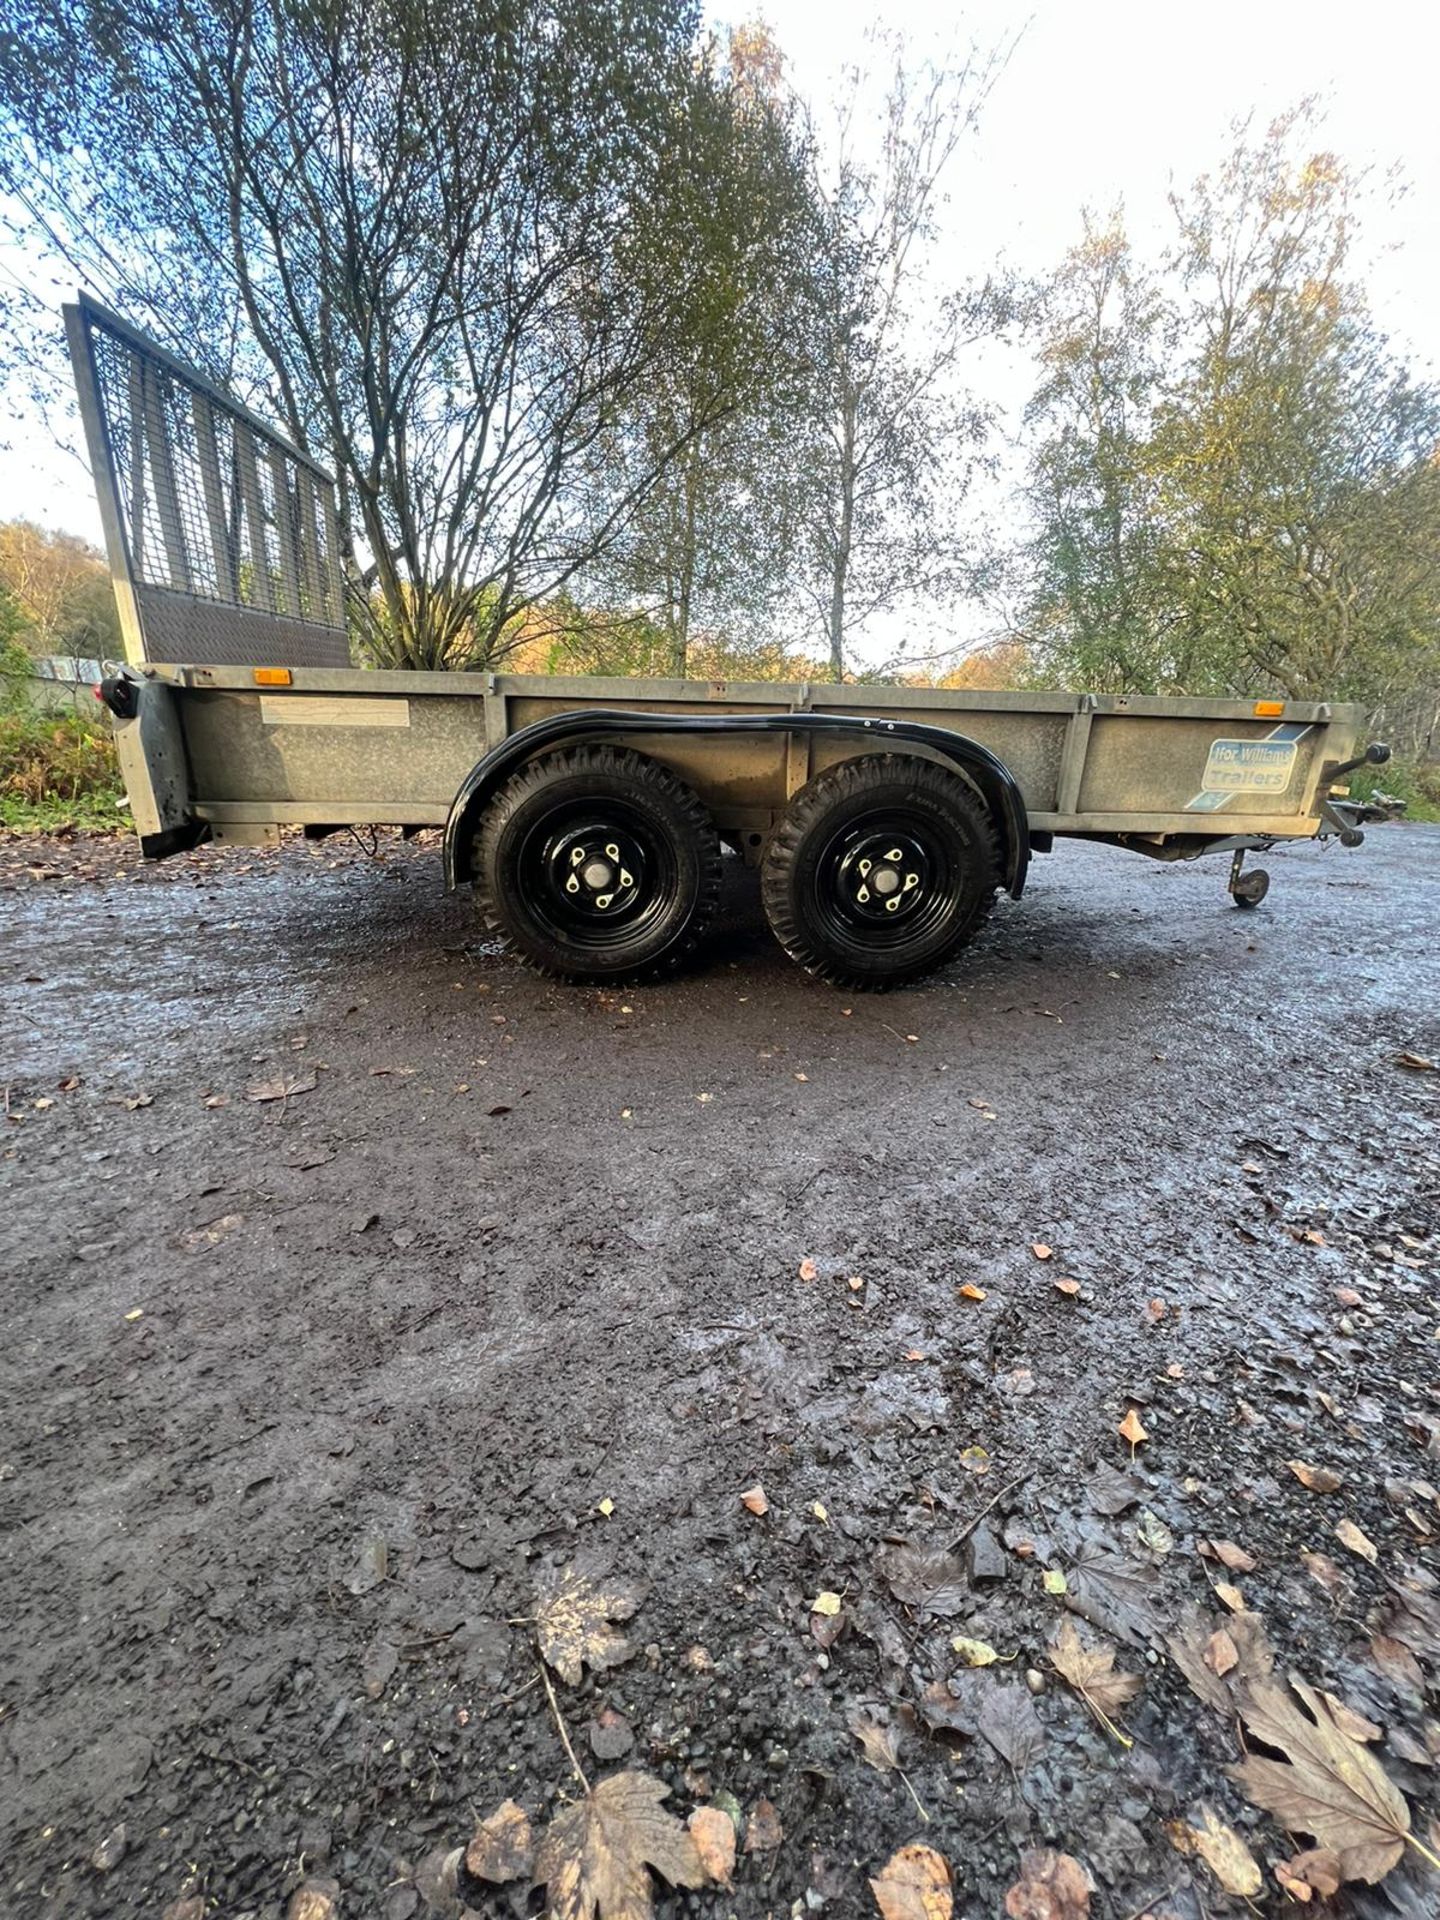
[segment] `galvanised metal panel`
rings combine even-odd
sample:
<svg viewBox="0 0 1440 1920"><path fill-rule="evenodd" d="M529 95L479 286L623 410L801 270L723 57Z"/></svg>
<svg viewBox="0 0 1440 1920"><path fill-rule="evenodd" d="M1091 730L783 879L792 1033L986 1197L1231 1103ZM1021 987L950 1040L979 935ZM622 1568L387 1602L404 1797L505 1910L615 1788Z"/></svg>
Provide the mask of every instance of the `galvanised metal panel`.
<svg viewBox="0 0 1440 1920"><path fill-rule="evenodd" d="M128 660L349 667L333 480L308 455L200 374L94 301L84 296L65 309L67 335Z"/></svg>

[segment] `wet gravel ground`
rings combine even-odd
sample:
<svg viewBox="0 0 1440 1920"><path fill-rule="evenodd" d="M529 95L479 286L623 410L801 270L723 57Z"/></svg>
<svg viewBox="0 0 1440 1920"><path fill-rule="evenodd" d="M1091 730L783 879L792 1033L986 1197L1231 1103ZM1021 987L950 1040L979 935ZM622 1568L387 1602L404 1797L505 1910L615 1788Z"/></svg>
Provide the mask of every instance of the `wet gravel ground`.
<svg viewBox="0 0 1440 1920"><path fill-rule="evenodd" d="M703 966L675 984L614 994L544 984L478 941L468 898L444 898L433 844L208 851L143 870L123 842L0 842L0 1273L0 1911L18 1916L159 1914L279 1914L307 1874L333 1878L345 1917L428 1914L434 1859L509 1794L540 1819L575 1790L535 1661L536 1582L574 1559L647 1582L628 1661L556 1694L592 1778L620 1759L662 1776L682 1817L706 1797L759 1820L730 1894L661 1895L662 1908L741 1916L871 1912L866 1880L897 1845L921 1838L953 1863L957 1914L998 1917L1024 1847L1057 1845L1084 1863L1098 1920L1241 1910L1164 1829L1205 1802L1245 1835L1267 1876L1257 1909L1291 1912L1271 1869L1298 1848L1226 1777L1237 1730L1186 1687L1164 1637L1224 1579L1263 1617L1281 1660L1382 1727L1375 1751L1425 1836L1437 1812L1440 1106L1440 1061L1440 829L1383 827L1357 852L1308 846L1269 856L1275 886L1259 913L1229 906L1222 860L1174 870L1082 844L1035 863L1030 892L938 979L891 997L847 997L807 980L778 954L741 872ZM1113 1739L1054 1673L1047 1648L1070 1607L1143 1683ZM1435 1916L1440 1883L1418 1860L1310 1912ZM929 1598L890 1578L896 1544L956 1545L963 1574ZM889 1725L905 1775L869 1766L850 1725L861 1710ZM1001 1660L958 1678L933 1730L958 1634L993 1645ZM1197 1551L1218 1537L1256 1561L1236 1573ZM1333 1469L1337 1491L1308 1491L1288 1461ZM1375 1563L1336 1540L1347 1519L1374 1545ZM1148 1435L1135 1452L1116 1430L1132 1410ZM486 1895L486 1912L522 1913L515 1891Z"/></svg>

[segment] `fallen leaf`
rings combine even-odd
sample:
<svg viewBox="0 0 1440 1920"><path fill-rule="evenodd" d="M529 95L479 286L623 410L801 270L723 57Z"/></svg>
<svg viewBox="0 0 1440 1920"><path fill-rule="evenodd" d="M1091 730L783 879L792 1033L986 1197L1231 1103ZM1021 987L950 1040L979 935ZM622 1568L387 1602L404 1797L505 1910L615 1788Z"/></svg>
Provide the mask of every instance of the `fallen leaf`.
<svg viewBox="0 0 1440 1920"><path fill-rule="evenodd" d="M1344 1286L1335 1288L1335 1296L1337 1303L1346 1308L1354 1308L1363 1304L1363 1296L1353 1288Z"/></svg>
<svg viewBox="0 0 1440 1920"><path fill-rule="evenodd" d="M1239 1655L1233 1639L1223 1627L1212 1633L1206 1644L1203 1657L1206 1665L1221 1679L1239 1664Z"/></svg>
<svg viewBox="0 0 1440 1920"><path fill-rule="evenodd" d="M181 1234L180 1244L187 1251L200 1251L217 1245L244 1222L241 1214L227 1214Z"/></svg>
<svg viewBox="0 0 1440 1920"><path fill-rule="evenodd" d="M465 1851L465 1867L471 1875L490 1884L505 1884L530 1875L534 1850L530 1822L524 1810L512 1799L506 1799L499 1808L478 1826Z"/></svg>
<svg viewBox="0 0 1440 1920"><path fill-rule="evenodd" d="M1307 1489L1321 1493L1335 1492L1343 1483L1342 1476L1329 1468L1312 1466L1300 1460L1290 1460L1285 1463L1293 1474Z"/></svg>
<svg viewBox="0 0 1440 1920"><path fill-rule="evenodd" d="M1223 1678L1206 1657L1216 1630L1193 1606L1183 1615L1176 1631L1166 1639L1167 1650L1197 1696L1220 1715L1232 1720L1236 1712L1235 1689L1249 1683L1267 1680L1273 1671L1274 1656L1262 1623L1254 1613L1237 1613L1223 1628L1237 1659Z"/></svg>
<svg viewBox="0 0 1440 1920"><path fill-rule="evenodd" d="M939 1680L931 1682L920 1696L918 1707L920 1716L933 1731L956 1733L971 1739L978 1734L977 1714L978 1702L968 1684L981 1677L976 1673L964 1672L953 1675L949 1681Z"/></svg>
<svg viewBox="0 0 1440 1920"><path fill-rule="evenodd" d="M256 1103L264 1103L287 1100L313 1091L318 1084L316 1075L293 1077L281 1075L246 1088L246 1099Z"/></svg>
<svg viewBox="0 0 1440 1920"><path fill-rule="evenodd" d="M1299 1556L1308 1573L1333 1598L1340 1599L1348 1589L1350 1583L1343 1571L1331 1557L1317 1551L1302 1549Z"/></svg>
<svg viewBox="0 0 1440 1920"><path fill-rule="evenodd" d="M1243 1613L1247 1610L1243 1593L1231 1583L1217 1582L1212 1589L1215 1595L1228 1610L1234 1613Z"/></svg>
<svg viewBox="0 0 1440 1920"><path fill-rule="evenodd" d="M1065 1606L1102 1630L1130 1643L1152 1636L1161 1625L1152 1600L1159 1573L1153 1562L1142 1562L1123 1555L1101 1539L1084 1540L1069 1572Z"/></svg>
<svg viewBox="0 0 1440 1920"><path fill-rule="evenodd" d="M847 1624L846 1617L843 1611L830 1615L812 1612L809 1618L809 1629L812 1637L821 1648L827 1651L838 1641Z"/></svg>
<svg viewBox="0 0 1440 1920"><path fill-rule="evenodd" d="M1050 1658L1057 1671L1078 1694L1107 1717L1119 1712L1139 1691L1143 1683L1139 1676L1116 1670L1114 1649L1089 1647L1083 1642L1072 1620L1064 1619L1049 1644Z"/></svg>
<svg viewBox="0 0 1440 1920"><path fill-rule="evenodd" d="M1308 1718L1273 1680L1258 1683L1243 1694L1239 1707L1251 1737L1286 1756L1285 1762L1252 1756L1228 1770L1250 1799L1273 1815L1288 1829L1310 1834L1319 1845L1338 1854L1344 1877L1374 1883L1391 1870L1402 1856L1410 1829L1409 1807L1367 1748L1354 1741L1337 1723L1322 1694L1293 1676L1290 1683L1309 1712Z"/></svg>
<svg viewBox="0 0 1440 1920"><path fill-rule="evenodd" d="M727 1889L731 1888L736 1857L737 1837L735 1825L729 1814L716 1806L701 1806L693 1810L687 1824L701 1863L711 1881Z"/></svg>
<svg viewBox="0 0 1440 1920"><path fill-rule="evenodd" d="M977 1717L979 1731L1016 1774L1025 1772L1043 1750L1046 1731L1036 1712L1031 1695L1025 1685L1005 1683L996 1678L987 1682Z"/></svg>
<svg viewBox="0 0 1440 1920"><path fill-rule="evenodd" d="M1356 1523L1347 1518L1340 1521L1334 1529L1335 1537L1350 1551L1374 1565L1378 1558L1377 1549Z"/></svg>
<svg viewBox="0 0 1440 1920"><path fill-rule="evenodd" d="M1424 1674L1413 1651L1401 1641L1391 1636L1382 1634L1374 1636L1370 1643L1371 1657L1378 1669L1404 1692L1413 1692L1417 1697L1423 1693L1425 1685Z"/></svg>
<svg viewBox="0 0 1440 1920"><path fill-rule="evenodd" d="M1063 1596L1068 1590L1068 1578L1062 1569L1045 1569L1042 1574L1042 1584L1044 1591L1053 1596Z"/></svg>
<svg viewBox="0 0 1440 1920"><path fill-rule="evenodd" d="M336 1881L328 1879L309 1880L294 1891L286 1908L286 1920L335 1920L339 1912L339 1887Z"/></svg>
<svg viewBox="0 0 1440 1920"><path fill-rule="evenodd" d="M745 1853L772 1852L780 1847L784 1836L782 1824L777 1810L768 1798L763 1797L755 1803L747 1822L745 1836Z"/></svg>
<svg viewBox="0 0 1440 1920"><path fill-rule="evenodd" d="M1089 1503L1095 1511L1107 1517L1116 1517L1139 1502L1146 1490L1132 1472L1122 1470L1108 1463L1103 1463L1091 1474L1086 1490Z"/></svg>
<svg viewBox="0 0 1440 1920"><path fill-rule="evenodd" d="M533 1884L547 1886L549 1920L648 1920L653 1910L650 1868L672 1886L699 1888L708 1876L693 1838L679 1820L660 1805L670 1791L663 1781L635 1770L604 1778L577 1803L556 1815L535 1853Z"/></svg>
<svg viewBox="0 0 1440 1920"><path fill-rule="evenodd" d="M1163 1320L1168 1312L1167 1303L1162 1299L1157 1297L1148 1301L1145 1308L1146 1317L1150 1320L1152 1324L1157 1324Z"/></svg>
<svg viewBox="0 0 1440 1920"><path fill-rule="evenodd" d="M1075 1857L1048 1849L1030 1849L1021 1855L1019 1880L1006 1892L1004 1907L1009 1920L1088 1920L1090 1909L1090 1884L1084 1868Z"/></svg>
<svg viewBox="0 0 1440 1920"><path fill-rule="evenodd" d="M1411 1070L1420 1071L1437 1071L1437 1063L1426 1056L1407 1050L1399 1052L1396 1056L1396 1063Z"/></svg>
<svg viewBox="0 0 1440 1920"><path fill-rule="evenodd" d="M1137 1525L1137 1536L1142 1544L1151 1551L1162 1556L1172 1551L1174 1546L1174 1535L1167 1525L1149 1508L1142 1510Z"/></svg>
<svg viewBox="0 0 1440 1920"><path fill-rule="evenodd" d="M1234 1542L1220 1539L1200 1540L1198 1551L1204 1556L1215 1559L1231 1571L1252 1572L1258 1564L1256 1558Z"/></svg>
<svg viewBox="0 0 1440 1920"><path fill-rule="evenodd" d="M951 1617L962 1609L970 1597L969 1581L964 1565L958 1557L941 1551L928 1551L912 1546L900 1546L881 1558L879 1568L893 1595L903 1605L923 1613L943 1618Z"/></svg>
<svg viewBox="0 0 1440 1920"><path fill-rule="evenodd" d="M1130 1443L1133 1458L1135 1448L1150 1437L1141 1420L1138 1409L1131 1407L1117 1428L1119 1435Z"/></svg>
<svg viewBox="0 0 1440 1920"><path fill-rule="evenodd" d="M752 1515L763 1516L768 1512L770 1504L762 1486L758 1483L740 1494L741 1503Z"/></svg>
<svg viewBox="0 0 1440 1920"><path fill-rule="evenodd" d="M1192 1825L1182 1819L1166 1822L1166 1832L1176 1850L1184 1854L1197 1855L1205 1861L1226 1893L1249 1899L1259 1894L1263 1885L1262 1871L1247 1845L1233 1829L1219 1820L1212 1808L1202 1805L1199 1809L1199 1825Z"/></svg>
<svg viewBox="0 0 1440 1920"><path fill-rule="evenodd" d="M983 1302L987 1296L986 1291L972 1283L966 1282L957 1289L958 1297L975 1302Z"/></svg>
<svg viewBox="0 0 1440 1920"><path fill-rule="evenodd" d="M861 1706L849 1716L847 1723L850 1733L859 1741L867 1764L882 1772L898 1770L899 1733L893 1723Z"/></svg>
<svg viewBox="0 0 1440 1920"><path fill-rule="evenodd" d="M1044 1261L1053 1257L1053 1248L1044 1243L1032 1243L1030 1249L1034 1257L1038 1260Z"/></svg>
<svg viewBox="0 0 1440 1920"><path fill-rule="evenodd" d="M810 1511L815 1519L822 1523L826 1523L829 1517L827 1508L819 1500L812 1503Z"/></svg>
<svg viewBox="0 0 1440 1920"><path fill-rule="evenodd" d="M997 1651L986 1642L964 1636L955 1636L951 1642L952 1648L968 1667L986 1667L995 1663L999 1657Z"/></svg>
<svg viewBox="0 0 1440 1920"><path fill-rule="evenodd" d="M984 1447L977 1445L969 1445L962 1450L959 1456L959 1464L968 1472L978 1475L988 1472L991 1462L990 1455Z"/></svg>
<svg viewBox="0 0 1440 1920"><path fill-rule="evenodd" d="M596 1510L602 1517L607 1518L611 1517L615 1510L614 1500L607 1496L597 1503Z"/></svg>
<svg viewBox="0 0 1440 1920"><path fill-rule="evenodd" d="M135 1111L147 1108L154 1104L154 1096L143 1093L131 1096L124 1097L121 1103L126 1111Z"/></svg>
<svg viewBox="0 0 1440 1920"><path fill-rule="evenodd" d="M1337 1725L1350 1738L1361 1744L1369 1744L1382 1738L1385 1730L1350 1707L1328 1690L1320 1689L1320 1693Z"/></svg>
<svg viewBox="0 0 1440 1920"><path fill-rule="evenodd" d="M1071 1277L1059 1276L1052 1281L1052 1287L1067 1297L1073 1297L1079 1294L1081 1289L1079 1281Z"/></svg>
<svg viewBox="0 0 1440 1920"><path fill-rule="evenodd" d="M819 1272L818 1267L814 1259L807 1256L799 1262L798 1277L803 1281L813 1281L817 1279Z"/></svg>
<svg viewBox="0 0 1440 1920"><path fill-rule="evenodd" d="M542 1656L569 1686L580 1684L584 1665L595 1671L615 1667L631 1658L635 1647L609 1623L630 1619L644 1600L647 1588L641 1583L616 1579L577 1562L547 1576L537 1590L536 1629ZM644 1775L621 1776L644 1781Z"/></svg>
<svg viewBox="0 0 1440 1920"><path fill-rule="evenodd" d="M826 1617L832 1617L839 1614L843 1603L839 1594L829 1591L821 1591L810 1605L810 1612Z"/></svg>
<svg viewBox="0 0 1440 1920"><path fill-rule="evenodd" d="M1314 1895L1326 1900L1337 1893L1344 1877L1339 1856L1327 1849L1313 1849L1297 1854L1290 1861L1278 1863L1274 1869L1277 1882L1290 1897L1306 1904Z"/></svg>
<svg viewBox="0 0 1440 1920"><path fill-rule="evenodd" d="M345 1582L347 1590L357 1597L363 1597L384 1583L389 1571L388 1544L382 1534L372 1531L363 1535L358 1546L355 1563Z"/></svg>
<svg viewBox="0 0 1440 1920"><path fill-rule="evenodd" d="M385 1686L396 1670L398 1663L398 1654L394 1646L384 1639L378 1639L368 1649L362 1661L362 1681L367 1698L377 1700L382 1696Z"/></svg>
<svg viewBox="0 0 1440 1920"><path fill-rule="evenodd" d="M903 1358L908 1362L914 1363L923 1362L927 1357L923 1351L912 1347L904 1353Z"/></svg>
<svg viewBox="0 0 1440 1920"><path fill-rule="evenodd" d="M883 1920L949 1920L953 1910L953 1892L950 1868L942 1856L926 1846L913 1844L900 1848L869 1883Z"/></svg>

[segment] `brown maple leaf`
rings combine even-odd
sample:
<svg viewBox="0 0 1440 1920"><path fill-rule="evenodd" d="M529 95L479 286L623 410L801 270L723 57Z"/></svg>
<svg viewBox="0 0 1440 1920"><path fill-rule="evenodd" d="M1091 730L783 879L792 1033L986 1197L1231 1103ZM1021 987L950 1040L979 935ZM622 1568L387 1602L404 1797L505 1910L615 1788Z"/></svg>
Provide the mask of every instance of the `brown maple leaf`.
<svg viewBox="0 0 1440 1920"><path fill-rule="evenodd" d="M317 1079L314 1073L304 1076L293 1077L284 1075L252 1085L246 1089L246 1099L256 1103L265 1103L288 1100L316 1089Z"/></svg>
<svg viewBox="0 0 1440 1920"><path fill-rule="evenodd" d="M1267 1680L1273 1671L1274 1656L1260 1618L1249 1611L1234 1614L1220 1627L1191 1607L1182 1618L1176 1633L1167 1638L1166 1647L1198 1698L1229 1719L1237 1712L1237 1689L1249 1683ZM1217 1669L1212 1646L1219 1632L1224 1633L1226 1659L1231 1651L1236 1657L1221 1674Z"/></svg>
<svg viewBox="0 0 1440 1920"><path fill-rule="evenodd" d="M860 1744L867 1763L881 1772L898 1771L899 1732L889 1720L878 1717L868 1709L860 1706L851 1715L847 1723L850 1731Z"/></svg>
<svg viewBox="0 0 1440 1920"><path fill-rule="evenodd" d="M934 1849L918 1844L901 1847L869 1883L883 1920L949 1920L953 1910L952 1876L948 1863Z"/></svg>
<svg viewBox="0 0 1440 1920"><path fill-rule="evenodd" d="M1020 1859L1020 1879L1006 1892L1004 1910L1010 1920L1088 1920L1091 1887L1085 1868L1074 1857L1048 1849L1028 1849Z"/></svg>
<svg viewBox="0 0 1440 1920"><path fill-rule="evenodd" d="M1411 1831L1408 1805L1368 1749L1349 1736L1321 1693L1294 1677L1290 1683L1308 1711L1308 1717L1275 1681L1259 1682L1242 1694L1239 1707L1252 1737L1286 1756L1285 1762L1252 1756L1228 1770L1252 1801L1273 1814L1290 1831L1312 1834L1318 1848L1336 1853L1344 1878L1374 1883L1400 1860Z"/></svg>
<svg viewBox="0 0 1440 1920"><path fill-rule="evenodd" d="M1052 1663L1069 1685L1105 1720L1121 1710L1142 1687L1142 1678L1115 1669L1115 1652L1111 1648L1093 1649L1083 1642L1073 1622L1066 1617L1061 1623L1049 1646Z"/></svg>
<svg viewBox="0 0 1440 1920"><path fill-rule="evenodd" d="M547 1886L549 1920L649 1920L653 1910L651 1869L673 1886L699 1888L708 1878L694 1841L680 1821L661 1806L669 1791L663 1781L633 1770L603 1779L576 1804L556 1815L535 1855L534 1884Z"/></svg>
<svg viewBox="0 0 1440 1920"><path fill-rule="evenodd" d="M1166 1822L1166 1831L1172 1845L1181 1853L1197 1855L1205 1861L1226 1893L1253 1900L1263 1888L1263 1872L1249 1848L1234 1829L1223 1823L1207 1804L1199 1807L1197 1823L1193 1825L1183 1819Z"/></svg>
<svg viewBox="0 0 1440 1920"><path fill-rule="evenodd" d="M973 1597L965 1567L958 1556L905 1543L881 1557L877 1564L892 1593L901 1604L938 1617L952 1617Z"/></svg>
<svg viewBox="0 0 1440 1920"><path fill-rule="evenodd" d="M736 1858L737 1837L735 1823L727 1812L715 1806L701 1806L693 1810L687 1823L701 1861L710 1879L722 1887L730 1889Z"/></svg>
<svg viewBox="0 0 1440 1920"><path fill-rule="evenodd" d="M642 1582L626 1581L573 1563L544 1579L537 1593L536 1625L540 1648L545 1659L567 1685L579 1685L584 1665L595 1671L618 1666L633 1656L633 1645L610 1622L628 1620L640 1607L648 1590Z"/></svg>
<svg viewBox="0 0 1440 1920"><path fill-rule="evenodd" d="M476 1830L465 1851L464 1862L468 1873L480 1880L497 1885L506 1884L529 1874L533 1856L530 1822L524 1810L512 1799L507 1799Z"/></svg>

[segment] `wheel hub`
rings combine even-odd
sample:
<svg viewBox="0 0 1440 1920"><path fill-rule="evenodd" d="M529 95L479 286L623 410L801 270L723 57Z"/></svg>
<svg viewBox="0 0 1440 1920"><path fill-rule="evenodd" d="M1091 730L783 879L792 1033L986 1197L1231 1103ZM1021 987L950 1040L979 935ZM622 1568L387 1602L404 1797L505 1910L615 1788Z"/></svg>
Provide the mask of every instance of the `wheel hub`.
<svg viewBox="0 0 1440 1920"><path fill-rule="evenodd" d="M906 918L923 904L931 876L931 858L917 837L900 833L865 835L846 848L835 869L835 892L842 911L868 921L889 921Z"/></svg>
<svg viewBox="0 0 1440 1920"><path fill-rule="evenodd" d="M587 918L620 916L643 904L646 863L643 847L635 836L603 821L572 828L553 837L545 851L544 872L551 889L568 913Z"/></svg>

